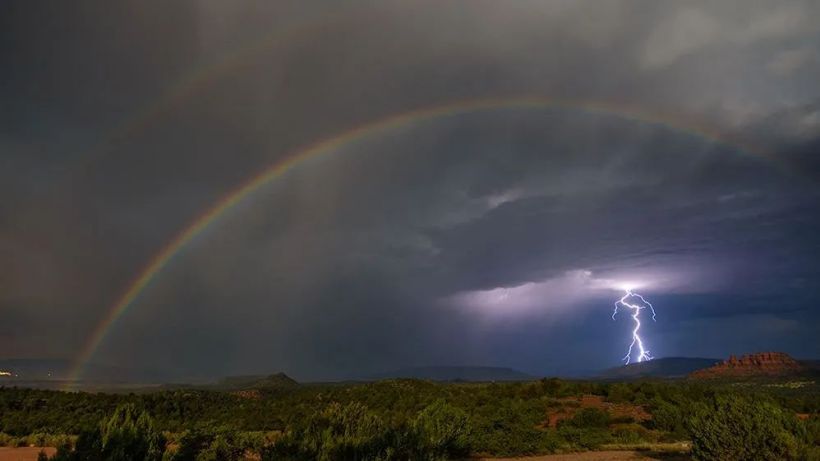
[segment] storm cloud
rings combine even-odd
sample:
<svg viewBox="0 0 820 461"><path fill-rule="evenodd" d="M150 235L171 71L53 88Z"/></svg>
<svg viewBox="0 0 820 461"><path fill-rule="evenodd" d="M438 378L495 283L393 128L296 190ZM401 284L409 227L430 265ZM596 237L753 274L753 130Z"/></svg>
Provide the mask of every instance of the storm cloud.
<svg viewBox="0 0 820 461"><path fill-rule="evenodd" d="M820 5L812 1L652 1L286 2L205 0L174 2L3 2L0 9L0 356L75 358L112 306L154 256L215 203L255 175L309 145L396 114L468 100L531 97L566 101L560 105L496 107L424 118L365 135L299 165L234 206L180 250L110 331L93 360L159 370L174 378L283 370L301 379L340 379L404 366L463 364L512 366L537 374L580 372L617 364L628 324L609 318L619 282L639 282L658 309L658 321L646 330L656 356L714 356L773 349L808 358L817 356L819 240L820 52Z"/></svg>

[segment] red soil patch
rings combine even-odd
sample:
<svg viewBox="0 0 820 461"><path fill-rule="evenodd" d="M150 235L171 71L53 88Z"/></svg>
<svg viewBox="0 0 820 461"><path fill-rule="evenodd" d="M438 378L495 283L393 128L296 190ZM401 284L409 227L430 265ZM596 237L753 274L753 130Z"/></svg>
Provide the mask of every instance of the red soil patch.
<svg viewBox="0 0 820 461"><path fill-rule="evenodd" d="M527 457L511 458L483 458L479 461L640 461L648 461L664 459L671 459L655 457L650 453L631 451L595 451L589 452L562 454ZM681 460L686 458L677 458Z"/></svg>
<svg viewBox="0 0 820 461"><path fill-rule="evenodd" d="M45 451L48 456L53 456L56 452L56 448L48 447L43 448L39 447L22 447L16 448L4 447L0 447L0 461L36 461L40 451Z"/></svg>
<svg viewBox="0 0 820 461"><path fill-rule="evenodd" d="M561 406L557 408L552 408L548 409L547 427L556 427L561 420L572 418L579 410L587 408L594 408L602 410L608 413L611 418L631 418L636 422L643 422L651 419L651 415L640 405L624 404L606 402L602 396L590 395L586 395L579 397L573 397L560 399Z"/></svg>
<svg viewBox="0 0 820 461"><path fill-rule="evenodd" d="M241 398L249 399L253 400L257 400L261 399L261 394L259 390L239 390L241 391L232 392L232 394Z"/></svg>

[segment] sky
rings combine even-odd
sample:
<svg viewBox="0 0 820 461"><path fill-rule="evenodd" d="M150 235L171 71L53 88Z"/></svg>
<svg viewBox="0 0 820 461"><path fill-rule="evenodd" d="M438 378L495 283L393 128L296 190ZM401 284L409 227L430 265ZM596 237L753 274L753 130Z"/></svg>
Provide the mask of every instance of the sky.
<svg viewBox="0 0 820 461"><path fill-rule="evenodd" d="M230 207L183 245L106 330L90 361L162 372L171 379L282 371L303 380L343 379L411 366L464 365L507 366L538 375L575 374L619 365L629 344L632 324L628 315L610 316L627 283L655 305L657 321L643 317L642 335L653 356L715 357L774 350L802 358L820 358L820 212L820 4L814 1L373 1L82 1L47 3L11 0L0 5L0 358L58 358L77 361L113 308L156 256L219 201L260 173L312 145L401 114L461 105L462 111L435 110L334 142L322 155L304 158ZM516 104L523 99L554 104Z"/></svg>

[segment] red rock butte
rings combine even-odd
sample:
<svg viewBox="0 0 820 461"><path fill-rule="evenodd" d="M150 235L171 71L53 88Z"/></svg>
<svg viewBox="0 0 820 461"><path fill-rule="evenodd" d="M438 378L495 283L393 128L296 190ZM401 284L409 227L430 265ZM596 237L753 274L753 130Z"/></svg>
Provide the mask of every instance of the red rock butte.
<svg viewBox="0 0 820 461"><path fill-rule="evenodd" d="M776 352L763 352L743 356L739 358L732 355L726 360L711 367L695 371L690 374L691 378L702 379L732 377L771 376L780 376L796 374L806 371L805 367L786 353Z"/></svg>

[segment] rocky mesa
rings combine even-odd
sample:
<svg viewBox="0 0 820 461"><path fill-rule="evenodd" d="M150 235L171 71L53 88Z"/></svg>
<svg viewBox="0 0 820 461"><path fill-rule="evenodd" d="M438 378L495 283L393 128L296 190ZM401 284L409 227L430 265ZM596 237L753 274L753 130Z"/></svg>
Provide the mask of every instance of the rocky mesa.
<svg viewBox="0 0 820 461"><path fill-rule="evenodd" d="M763 352L745 355L739 358L732 355L727 359L711 367L692 372L689 376L696 379L703 379L733 377L774 376L785 376L803 373L807 371L806 367L786 353L778 352Z"/></svg>

